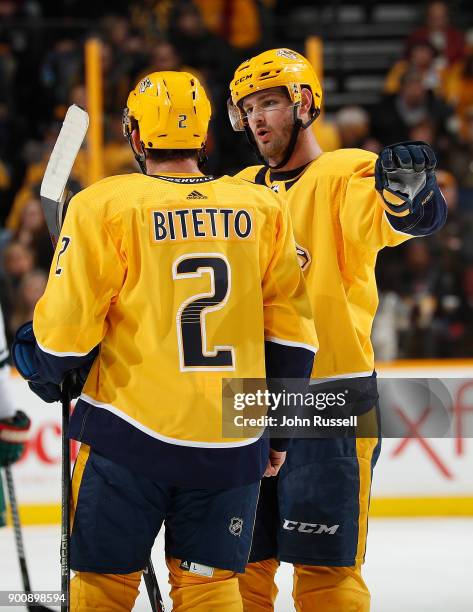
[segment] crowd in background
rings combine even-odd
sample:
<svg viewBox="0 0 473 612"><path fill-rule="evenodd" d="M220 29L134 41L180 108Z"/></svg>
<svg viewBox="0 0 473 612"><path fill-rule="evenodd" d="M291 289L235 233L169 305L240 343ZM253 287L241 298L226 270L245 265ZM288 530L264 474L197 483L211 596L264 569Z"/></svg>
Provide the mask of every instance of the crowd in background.
<svg viewBox="0 0 473 612"><path fill-rule="evenodd" d="M208 143L208 173L231 173L256 160L244 139L232 132L226 114L227 86L238 63L264 49L285 45L279 25L286 3L275 0L115 0L110 14L104 14L103 5L69 0L41 2L34 0L0 0L0 299L5 315L9 339L20 324L32 318L33 309L45 286L52 252L39 198L39 184L66 109L72 102L87 106L84 78L84 40L92 35L101 38L104 89L105 175L136 171L133 158L121 132L121 113L127 94L142 75L159 70L190 70L202 80L212 99L213 115ZM342 147L361 147L378 153L384 145L405 140L422 140L433 144L439 159L438 178L449 206L448 224L439 235L409 241L398 249L386 249L379 255L377 271L380 291L380 305L372 335L378 359L472 357L473 341L473 28L455 26L446 2L433 2L427 6L424 19L406 40L404 53L387 73L377 106L345 106L317 121L314 128L324 151ZM80 152L71 182L74 191L88 184L86 150Z"/></svg>

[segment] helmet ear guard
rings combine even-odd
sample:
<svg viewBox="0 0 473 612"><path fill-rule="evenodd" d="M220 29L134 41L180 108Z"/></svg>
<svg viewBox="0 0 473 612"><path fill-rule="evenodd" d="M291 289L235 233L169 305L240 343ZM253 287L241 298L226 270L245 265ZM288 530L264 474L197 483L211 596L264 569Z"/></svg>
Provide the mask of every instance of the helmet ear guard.
<svg viewBox="0 0 473 612"><path fill-rule="evenodd" d="M131 148L135 158L143 174L146 174L146 157L143 142L141 142L143 152L141 153L135 149L132 138L132 133L134 129L139 129L138 121L134 117L130 116L128 107L124 107L122 115L122 123L123 135L127 140Z"/></svg>

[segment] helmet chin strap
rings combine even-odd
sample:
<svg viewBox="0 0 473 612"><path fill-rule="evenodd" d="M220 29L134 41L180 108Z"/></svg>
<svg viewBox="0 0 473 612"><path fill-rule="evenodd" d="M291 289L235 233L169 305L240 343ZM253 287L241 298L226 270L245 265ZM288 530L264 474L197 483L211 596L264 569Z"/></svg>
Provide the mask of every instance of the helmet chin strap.
<svg viewBox="0 0 473 612"><path fill-rule="evenodd" d="M270 165L260 152L255 139L254 135L249 127L250 126L245 126L245 132L248 140L254 149L258 158L261 162L272 170L276 170L284 166L288 163L294 152L300 130L308 128L316 119L320 115L320 110L316 110L311 118L305 123L297 116L298 106L297 104L293 109L293 117L294 121L290 140L285 150L282 160L277 165Z"/></svg>
<svg viewBox="0 0 473 612"><path fill-rule="evenodd" d="M206 145L204 144L198 153L198 167L202 172L203 167L204 167L208 160L207 152L206 149Z"/></svg>
<svg viewBox="0 0 473 612"><path fill-rule="evenodd" d="M145 175L147 175L146 162L146 157L145 150L141 142L143 153L139 153L135 148L132 141L131 135L126 137L131 148L135 158L140 168L141 172Z"/></svg>

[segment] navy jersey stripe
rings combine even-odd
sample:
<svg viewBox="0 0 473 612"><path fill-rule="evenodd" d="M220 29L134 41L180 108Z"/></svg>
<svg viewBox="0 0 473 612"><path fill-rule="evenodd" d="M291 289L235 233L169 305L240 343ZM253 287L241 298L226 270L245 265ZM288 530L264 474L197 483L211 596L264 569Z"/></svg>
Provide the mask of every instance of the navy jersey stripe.
<svg viewBox="0 0 473 612"><path fill-rule="evenodd" d="M88 444L97 452L115 462L155 480L171 485L198 488L225 488L249 484L257 481L262 477L267 463L269 442L265 436L250 445L233 448L202 448L173 445L151 437L109 411L94 406L79 398L70 421L69 437Z"/></svg>
<svg viewBox="0 0 473 612"><path fill-rule="evenodd" d="M67 372L82 367L90 368L99 351L99 347L94 347L90 352L85 355L77 356L64 356L54 355L43 350L38 346L36 346L35 354L38 373L42 381L51 382L57 384L61 384Z"/></svg>

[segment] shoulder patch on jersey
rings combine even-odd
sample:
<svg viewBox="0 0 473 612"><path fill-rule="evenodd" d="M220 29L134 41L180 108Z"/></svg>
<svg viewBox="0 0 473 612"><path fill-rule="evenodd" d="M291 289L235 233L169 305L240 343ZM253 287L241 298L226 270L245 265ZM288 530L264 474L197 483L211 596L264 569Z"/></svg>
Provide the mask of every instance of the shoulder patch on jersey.
<svg viewBox="0 0 473 612"><path fill-rule="evenodd" d="M302 271L305 271L309 266L311 262L311 257L309 251L303 247L296 243L296 251L299 263L300 266Z"/></svg>

